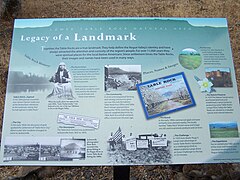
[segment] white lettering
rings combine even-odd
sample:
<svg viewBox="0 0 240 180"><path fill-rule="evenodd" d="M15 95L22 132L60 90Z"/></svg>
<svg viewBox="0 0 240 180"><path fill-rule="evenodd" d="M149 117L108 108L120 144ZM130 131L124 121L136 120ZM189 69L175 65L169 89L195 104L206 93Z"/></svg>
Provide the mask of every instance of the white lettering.
<svg viewBox="0 0 240 180"><path fill-rule="evenodd" d="M48 42L50 38L49 36L26 36L26 37L23 35L22 34L20 40L23 41L32 42L30 43L41 42Z"/></svg>
<svg viewBox="0 0 240 180"><path fill-rule="evenodd" d="M135 34L132 33L120 35L119 34L117 35L100 33L99 35L83 35L81 36L77 33L75 33L74 36L74 41L116 41L114 40L119 41L135 41L137 39Z"/></svg>

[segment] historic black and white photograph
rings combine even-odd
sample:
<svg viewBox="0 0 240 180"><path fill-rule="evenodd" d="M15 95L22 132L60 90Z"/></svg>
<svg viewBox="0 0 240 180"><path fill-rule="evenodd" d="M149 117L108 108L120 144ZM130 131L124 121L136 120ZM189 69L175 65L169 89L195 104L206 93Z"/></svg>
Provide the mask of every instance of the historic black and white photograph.
<svg viewBox="0 0 240 180"><path fill-rule="evenodd" d="M40 145L37 140L33 140L32 138L27 138L21 137L23 138L15 137L8 137L5 139L4 152L4 161L38 161L40 157Z"/></svg>
<svg viewBox="0 0 240 180"><path fill-rule="evenodd" d="M151 133L133 134L132 132L124 133L120 127L118 129L110 133L110 135L107 140L108 144L108 152L107 152L109 163L114 164L162 164L160 163L168 164L172 162L171 159L172 155L171 154L171 141L169 141L166 134Z"/></svg>
<svg viewBox="0 0 240 180"><path fill-rule="evenodd" d="M85 159L86 155L86 140L84 139L61 139L60 147L61 145L60 158L62 160L68 160L81 159Z"/></svg>
<svg viewBox="0 0 240 180"><path fill-rule="evenodd" d="M41 145L41 149L40 160L49 161L59 161L60 159L60 144L58 145Z"/></svg>
<svg viewBox="0 0 240 180"><path fill-rule="evenodd" d="M53 83L53 89L51 93L46 97L48 98L56 97L59 98L72 99L73 97L73 93L71 83L71 75L64 62L61 62L58 67L56 73L51 77L49 81Z"/></svg>
<svg viewBox="0 0 240 180"><path fill-rule="evenodd" d="M105 68L105 91L133 91L137 89L136 86L139 82L140 84L142 80L141 73L141 65L106 65Z"/></svg>
<svg viewBox="0 0 240 180"><path fill-rule="evenodd" d="M45 138L41 138L40 155L40 160L43 161L60 161L60 142L61 138L59 137L48 137L47 139Z"/></svg>
<svg viewBox="0 0 240 180"><path fill-rule="evenodd" d="M41 75L33 73L28 73L21 71L9 71L9 75L8 92L13 93L33 93L46 92L50 90L51 88L51 84L50 84L46 75Z"/></svg>
<svg viewBox="0 0 240 180"><path fill-rule="evenodd" d="M58 161L62 160L60 157L61 146L60 145L62 137L35 137L34 139L30 137L7 137L5 141L6 143L4 147L4 160L7 161Z"/></svg>

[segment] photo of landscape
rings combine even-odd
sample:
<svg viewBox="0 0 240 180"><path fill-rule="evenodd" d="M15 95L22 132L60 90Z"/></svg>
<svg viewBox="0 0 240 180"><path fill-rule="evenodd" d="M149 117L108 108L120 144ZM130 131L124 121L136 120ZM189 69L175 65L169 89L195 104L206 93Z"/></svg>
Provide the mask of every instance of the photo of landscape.
<svg viewBox="0 0 240 180"><path fill-rule="evenodd" d="M154 117L168 113L195 105L195 102L192 96L189 88L185 80L183 72L178 74L174 75L155 80L138 85L140 94L142 99L142 103L145 110L145 112L148 118Z"/></svg>
<svg viewBox="0 0 240 180"><path fill-rule="evenodd" d="M238 128L238 126L236 122L214 122L209 124L210 133L210 137L213 138L230 138L239 137Z"/></svg>
<svg viewBox="0 0 240 180"><path fill-rule="evenodd" d="M180 52L179 57L179 61L182 66L187 69L192 70L197 69L201 64L202 60L200 54L201 53L199 53L195 50L191 48L188 48L184 49Z"/></svg>
<svg viewBox="0 0 240 180"><path fill-rule="evenodd" d="M105 91L136 91L136 85L139 83L141 83L141 65L106 65L105 68Z"/></svg>

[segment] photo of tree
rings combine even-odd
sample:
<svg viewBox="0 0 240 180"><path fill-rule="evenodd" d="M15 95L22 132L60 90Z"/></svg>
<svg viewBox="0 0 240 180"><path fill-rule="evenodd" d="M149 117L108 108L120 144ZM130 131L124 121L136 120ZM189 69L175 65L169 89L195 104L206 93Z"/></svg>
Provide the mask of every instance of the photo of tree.
<svg viewBox="0 0 240 180"><path fill-rule="evenodd" d="M195 105L195 102L192 96L184 75L183 73L178 73L180 74L177 74L143 83L138 85L140 95L145 112L147 116L147 118L151 118L162 115L168 113Z"/></svg>

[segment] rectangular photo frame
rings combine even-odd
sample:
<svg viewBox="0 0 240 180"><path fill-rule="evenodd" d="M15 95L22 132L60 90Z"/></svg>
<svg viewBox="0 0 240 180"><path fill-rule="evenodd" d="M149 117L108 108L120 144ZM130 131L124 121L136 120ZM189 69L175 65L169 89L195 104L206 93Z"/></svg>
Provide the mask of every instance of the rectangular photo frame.
<svg viewBox="0 0 240 180"><path fill-rule="evenodd" d="M86 155L86 139L72 139L68 138L70 139L61 139L60 142L60 159L63 161L67 161L78 160L85 159Z"/></svg>
<svg viewBox="0 0 240 180"><path fill-rule="evenodd" d="M205 75L207 79L211 82L212 82L213 86L213 87L218 88L232 88L233 86L232 78L231 75L231 71L229 67L208 67L206 68L205 69Z"/></svg>
<svg viewBox="0 0 240 180"><path fill-rule="evenodd" d="M237 122L211 122L213 123L209 123L210 138L239 138L239 135L238 126Z"/></svg>
<svg viewBox="0 0 240 180"><path fill-rule="evenodd" d="M196 105L195 101L193 97L189 86L184 73L180 71L180 73L175 74L156 79L137 84L137 88L142 105L147 119L150 119L187 108L191 107Z"/></svg>
<svg viewBox="0 0 240 180"><path fill-rule="evenodd" d="M123 64L121 65L105 65L104 70L104 88L106 92L117 91L136 91L137 89L136 85L142 82L141 67L141 65L135 64Z"/></svg>

